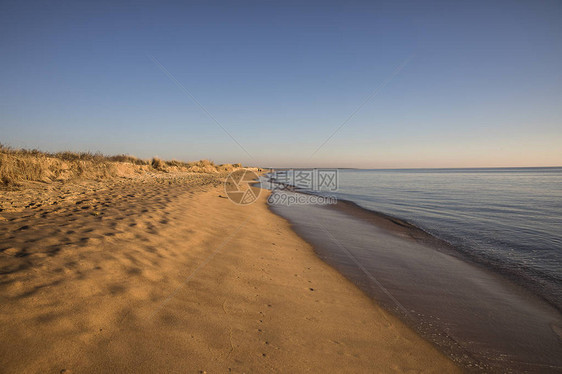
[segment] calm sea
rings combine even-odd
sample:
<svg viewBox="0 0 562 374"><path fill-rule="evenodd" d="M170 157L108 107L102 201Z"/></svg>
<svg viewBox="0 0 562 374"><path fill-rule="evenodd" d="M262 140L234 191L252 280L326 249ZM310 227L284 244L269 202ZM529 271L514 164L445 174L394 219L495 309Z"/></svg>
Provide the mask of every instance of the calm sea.
<svg viewBox="0 0 562 374"><path fill-rule="evenodd" d="M403 219L452 244L460 251L476 260L487 264L522 283L560 308L562 303L562 168L499 168L495 169L429 169L395 170L340 170L337 197L355 202L365 208L381 212Z"/></svg>

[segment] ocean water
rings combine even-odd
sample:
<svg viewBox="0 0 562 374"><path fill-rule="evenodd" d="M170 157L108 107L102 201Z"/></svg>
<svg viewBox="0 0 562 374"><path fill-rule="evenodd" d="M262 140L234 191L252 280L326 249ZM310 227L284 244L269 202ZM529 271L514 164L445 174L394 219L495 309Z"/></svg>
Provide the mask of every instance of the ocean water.
<svg viewBox="0 0 562 374"><path fill-rule="evenodd" d="M403 219L450 243L461 252L475 260L486 264L510 277L546 299L560 309L562 305L562 168L499 168L495 169L432 169L390 170L339 170L339 188L334 194L339 198L352 201L365 208Z"/></svg>

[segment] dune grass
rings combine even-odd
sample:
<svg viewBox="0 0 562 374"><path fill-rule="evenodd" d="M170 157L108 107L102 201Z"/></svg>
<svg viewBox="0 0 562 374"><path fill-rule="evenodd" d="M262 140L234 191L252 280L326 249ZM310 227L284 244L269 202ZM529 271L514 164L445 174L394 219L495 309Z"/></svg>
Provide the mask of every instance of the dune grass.
<svg viewBox="0 0 562 374"><path fill-rule="evenodd" d="M213 161L203 160L192 162L187 162L175 160L167 161L155 157L151 160L145 160L126 154L109 156L100 153L82 152L71 152L67 151L51 153L38 150L16 149L0 144L0 185L7 186L16 186L26 181L50 183L56 181L65 181L91 179L98 180L105 178L136 175L151 172L165 173L170 172L181 172L210 173L227 172L240 168L240 164L230 164L216 165Z"/></svg>

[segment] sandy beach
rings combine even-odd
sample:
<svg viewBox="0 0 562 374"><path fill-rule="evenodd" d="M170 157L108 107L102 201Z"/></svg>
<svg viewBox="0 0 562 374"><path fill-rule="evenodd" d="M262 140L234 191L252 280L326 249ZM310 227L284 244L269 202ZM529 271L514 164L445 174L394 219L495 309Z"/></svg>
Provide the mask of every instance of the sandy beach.
<svg viewBox="0 0 562 374"><path fill-rule="evenodd" d="M258 201L248 206L239 206L224 197L221 175L215 174L172 173L109 181L54 185L22 191L1 191L3 210L0 214L0 335L0 371L8 373L171 372L364 372L459 372L458 368L442 354L397 319L379 307L353 284L318 258L311 247L292 231L288 222L270 211L266 203L267 191L263 191Z"/></svg>

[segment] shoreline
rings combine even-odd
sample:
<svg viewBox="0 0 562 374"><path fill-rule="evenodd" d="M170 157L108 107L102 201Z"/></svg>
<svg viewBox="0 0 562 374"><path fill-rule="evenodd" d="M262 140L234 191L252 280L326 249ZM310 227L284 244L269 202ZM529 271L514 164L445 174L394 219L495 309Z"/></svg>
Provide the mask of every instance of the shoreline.
<svg viewBox="0 0 562 374"><path fill-rule="evenodd" d="M416 370L422 372L459 372L452 362L398 319L377 306L354 285L315 255L311 246L295 234L286 220L269 211L265 196L251 206L237 206L224 197L219 180L200 185L176 179L150 179L146 182L123 181L105 189L97 187L83 193L67 185L70 197L63 202L4 213L0 226L1 247L0 331L5 338L0 346L0 363L5 370L32 372L80 372L125 371L146 372L179 371L183 372L306 371L344 370L362 372L390 372Z"/></svg>
<svg viewBox="0 0 562 374"><path fill-rule="evenodd" d="M443 251L461 260L495 273L503 277L530 292L554 308L560 313L562 313L562 305L553 294L552 286L548 288L550 293L546 293L540 291L541 287L540 281L523 273L514 272L514 270L501 265L497 259L492 257L483 257L475 255L465 248L458 247L458 246L449 242L405 219L365 207L351 200L337 197L337 203L333 205L338 209L349 212L361 219L370 221L379 226L391 230L396 229L392 225L402 226L409 230L409 234L415 239L423 241L433 246L438 250ZM282 185L285 190L294 193L315 196L324 196L320 193L300 189L290 184L276 182L268 176L267 183L272 183ZM545 167L546 169L551 168L556 169L560 167Z"/></svg>
<svg viewBox="0 0 562 374"><path fill-rule="evenodd" d="M537 291L539 286L535 280L529 280L528 278L496 264L497 260L489 258L482 258L472 254L467 250L460 248L445 240L404 219L364 207L359 204L347 199L338 198L336 208L345 210L342 206L348 205L353 212L349 212L356 215L362 219L371 220L376 224L385 226L385 220L408 229L412 235L413 239L420 240L434 246L438 250L445 251L446 253L477 266L483 267L485 270L494 272L532 293L561 313L562 313L562 304L557 304L553 299ZM379 217L381 220L373 220L373 217ZM301 193L307 193L302 191L295 191Z"/></svg>
<svg viewBox="0 0 562 374"><path fill-rule="evenodd" d="M536 372L547 370L559 371L562 364L555 356L561 353L560 342L561 321L559 311L547 301L499 274L495 274L487 266L467 257L450 244L403 220L364 208L353 202L343 200L334 206L294 207L292 213L288 207L272 206L273 211L290 221L294 230L304 239L313 245L318 256L346 276L379 304L401 318L425 338L438 346L442 351L451 356L467 370L473 370L479 366L484 367L488 370L499 371L506 368ZM544 337L548 340L546 358L542 352L524 343L514 349L507 347L505 339L515 338L517 343L525 342L525 334L518 334L510 325L503 326L503 331L497 334L487 334L481 325L485 325L487 320L472 317L459 308L454 311L454 302L449 307L456 316L443 313L435 320L435 313L423 298L414 303L409 302L415 294L428 290L447 299L456 292L455 288L431 279L438 274L455 283L459 290L464 290L469 298L474 299L474 290L483 291L477 283L468 287L462 284L462 279L439 268L434 269L435 274L424 273L415 267L432 266L432 259L444 256L454 258L439 262L444 266L454 266L466 279L475 276L498 293L490 299L511 306L517 310L512 317L515 325L520 324L522 329L532 335L536 333L525 326L527 309L536 311L541 317L528 322L541 330L542 337L534 342L540 346ZM394 269L394 273L375 266L371 269L363 265L376 259L369 259L369 245L364 244L369 241L388 249L375 253L385 265ZM484 303L471 300L464 308L479 308L477 313L490 313L500 319L504 310L495 308L488 302ZM473 319L470 324L461 325L451 334L443 329L443 318L454 325L459 318ZM466 344L471 339L485 343L480 349L467 349ZM396 276L404 265L414 276ZM420 255L420 250L427 250L427 256L418 258L424 263L407 260ZM404 251L405 260L389 253L390 251ZM499 361L493 358L495 350L503 346L496 354L507 355ZM417 248L408 248L407 240L422 244ZM469 339L471 329L484 330ZM398 290L394 296L386 291L385 287ZM407 310L423 313L422 317L413 316ZM412 282L421 282L424 286L412 286ZM350 256L358 256L360 263L353 260ZM375 230L376 234L364 235L370 230ZM456 300L457 307L462 304L463 300ZM389 247L390 235L395 238ZM357 240L356 236L364 236L363 240ZM317 221L320 228L311 223ZM401 303L405 299L406 309ZM442 253L439 256L431 251ZM441 287L450 290L444 292ZM285 193L302 193L290 191Z"/></svg>

